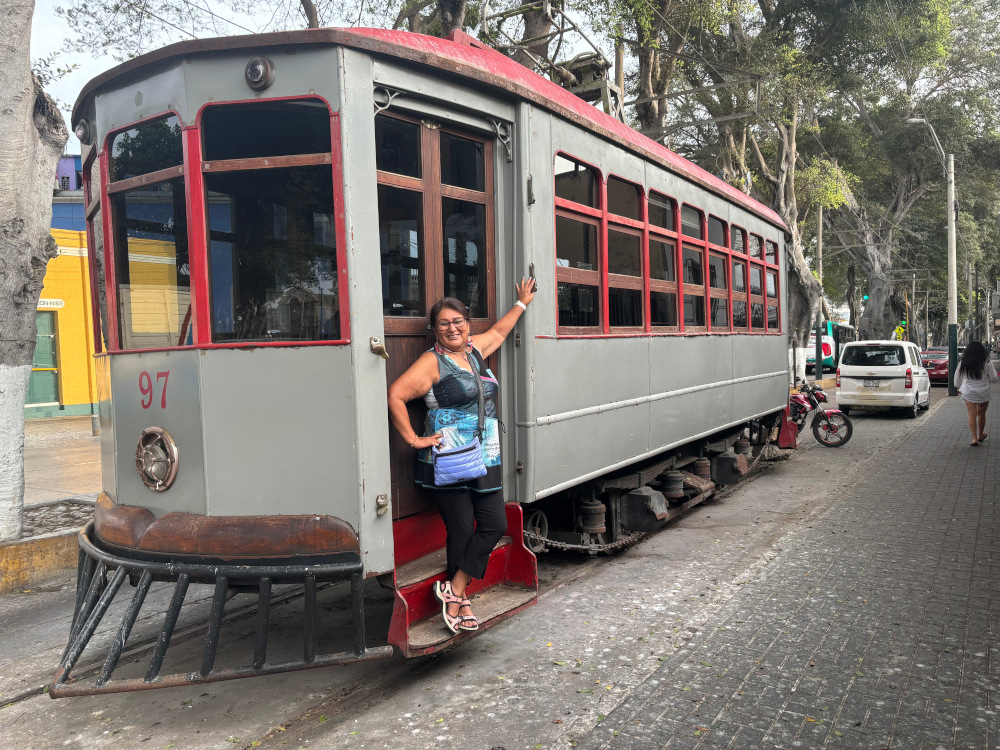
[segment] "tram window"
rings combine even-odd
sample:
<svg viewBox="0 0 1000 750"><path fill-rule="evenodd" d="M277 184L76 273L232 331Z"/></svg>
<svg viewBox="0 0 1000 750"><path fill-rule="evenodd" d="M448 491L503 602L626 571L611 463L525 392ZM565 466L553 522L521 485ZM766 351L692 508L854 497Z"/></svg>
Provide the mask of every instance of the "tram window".
<svg viewBox="0 0 1000 750"><path fill-rule="evenodd" d="M116 134L112 140L110 162L112 182L181 165L183 161L183 149L180 123L176 115L143 123L131 129Z"/></svg>
<svg viewBox="0 0 1000 750"><path fill-rule="evenodd" d="M485 174L484 143L448 133L442 132L440 138L441 178L443 184L480 191L485 189Z"/></svg>
<svg viewBox="0 0 1000 750"><path fill-rule="evenodd" d="M204 175L209 207L212 330L214 342L335 340L340 338L339 290L337 281L336 240L333 218L333 186L329 166L310 166L253 171L251 180L246 172L234 171Z"/></svg>
<svg viewBox="0 0 1000 750"><path fill-rule="evenodd" d="M648 202L648 206L649 220L650 224L672 231L675 229L674 218L674 204L673 200L656 192L650 192Z"/></svg>
<svg viewBox="0 0 1000 750"><path fill-rule="evenodd" d="M722 221L710 215L708 222L709 243L725 247L725 222Z"/></svg>
<svg viewBox="0 0 1000 750"><path fill-rule="evenodd" d="M655 327L676 327L678 324L677 311L677 295L674 293L651 292L650 308L651 316L651 325Z"/></svg>
<svg viewBox="0 0 1000 750"><path fill-rule="evenodd" d="M556 216L556 244L557 266L562 267L567 267L585 270L598 270L598 261L599 255L597 226L560 216Z"/></svg>
<svg viewBox="0 0 1000 750"><path fill-rule="evenodd" d="M318 99L258 103L217 105L206 108L202 117L203 159L207 161L284 156L302 154L329 153L331 149L331 134L330 113L326 104Z"/></svg>
<svg viewBox="0 0 1000 750"><path fill-rule="evenodd" d="M421 273L423 249L422 194L384 185L378 185L379 232L382 278L383 315L418 317L425 315L424 303L424 280Z"/></svg>
<svg viewBox="0 0 1000 750"><path fill-rule="evenodd" d="M599 208L599 196L597 188L599 181L595 171L587 166L557 154L555 158L554 171L555 175L555 193L557 197L561 198L593 208Z"/></svg>
<svg viewBox="0 0 1000 750"><path fill-rule="evenodd" d="M687 236L699 239L703 237L701 220L703 215L698 209L685 205L682 208L682 233Z"/></svg>
<svg viewBox="0 0 1000 750"><path fill-rule="evenodd" d="M746 267L745 263L738 262L734 260L732 263L732 287L734 292L746 293Z"/></svg>
<svg viewBox="0 0 1000 750"><path fill-rule="evenodd" d="M380 114L375 120L376 154L376 170L414 177L421 177L420 125Z"/></svg>
<svg viewBox="0 0 1000 750"><path fill-rule="evenodd" d="M608 273L632 276L642 276L641 255L641 237L609 229L608 234Z"/></svg>
<svg viewBox="0 0 1000 750"><path fill-rule="evenodd" d="M751 303L751 328L755 330L760 330L764 328L764 306L759 303Z"/></svg>
<svg viewBox="0 0 1000 750"><path fill-rule="evenodd" d="M714 329L729 329L729 306L728 299L722 298L713 298L710 300L711 314L711 324Z"/></svg>
<svg viewBox="0 0 1000 750"><path fill-rule="evenodd" d="M732 225L731 230L731 248L733 252L737 252L744 255L746 251L745 232L741 229Z"/></svg>
<svg viewBox="0 0 1000 750"><path fill-rule="evenodd" d="M777 274L773 272L766 272L766 293L768 297L775 298L777 297Z"/></svg>
<svg viewBox="0 0 1000 750"><path fill-rule="evenodd" d="M640 327L644 325L642 299L642 289L634 289L610 287L609 292L609 323L612 328L629 327Z"/></svg>
<svg viewBox="0 0 1000 750"><path fill-rule="evenodd" d="M685 245L683 248L683 280L685 284L689 284L702 285L704 282L703 269L703 255L700 249Z"/></svg>
<svg viewBox="0 0 1000 750"><path fill-rule="evenodd" d="M467 305L473 318L486 318L485 205L449 198L442 198L442 214L444 233L443 261L444 279L444 295L459 299Z"/></svg>
<svg viewBox="0 0 1000 750"><path fill-rule="evenodd" d="M751 266L750 271L750 293L753 295L763 295L763 290L762 273L760 268L756 266Z"/></svg>
<svg viewBox="0 0 1000 750"><path fill-rule="evenodd" d="M609 177L607 185L607 200L609 213L637 220L641 220L640 211L640 196L638 186L615 177Z"/></svg>
<svg viewBox="0 0 1000 750"><path fill-rule="evenodd" d="M725 267L726 265L724 257L710 253L709 258L709 284L712 289L727 289Z"/></svg>
<svg viewBox="0 0 1000 750"><path fill-rule="evenodd" d="M761 239L755 235L749 235L749 253L752 258L761 258Z"/></svg>
<svg viewBox="0 0 1000 750"><path fill-rule="evenodd" d="M655 240L651 238L649 242L650 274L650 278L665 281L674 281L676 277L675 270L674 248L673 244Z"/></svg>
<svg viewBox="0 0 1000 750"><path fill-rule="evenodd" d="M737 328L748 328L747 307L747 302L742 300L733 300L733 326Z"/></svg>
<svg viewBox="0 0 1000 750"><path fill-rule="evenodd" d="M559 310L558 326L563 327L596 327L600 325L600 313L598 287L560 282L557 287Z"/></svg>
<svg viewBox="0 0 1000 750"><path fill-rule="evenodd" d="M705 300L703 296L699 295L684 295L684 322L686 327L701 327L705 326Z"/></svg>
<svg viewBox="0 0 1000 750"><path fill-rule="evenodd" d="M778 307L769 305L767 308L767 326L769 331L777 332L779 329L779 324Z"/></svg>
<svg viewBox="0 0 1000 750"><path fill-rule="evenodd" d="M192 343L190 274L187 239L184 180L178 179L115 194L111 197L121 344L126 349L164 348Z"/></svg>
<svg viewBox="0 0 1000 750"><path fill-rule="evenodd" d="M766 260L768 263L777 264L777 246L775 242L769 240L765 242Z"/></svg>

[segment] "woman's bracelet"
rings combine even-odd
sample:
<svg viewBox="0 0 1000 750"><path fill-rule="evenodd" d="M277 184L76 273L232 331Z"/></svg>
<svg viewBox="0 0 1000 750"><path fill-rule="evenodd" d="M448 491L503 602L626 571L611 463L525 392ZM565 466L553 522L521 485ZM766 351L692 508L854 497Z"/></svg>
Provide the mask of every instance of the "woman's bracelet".
<svg viewBox="0 0 1000 750"><path fill-rule="evenodd" d="M527 305L518 299L515 303L515 305L520 307L523 311L527 311Z"/></svg>
<svg viewBox="0 0 1000 750"><path fill-rule="evenodd" d="M419 438L419 436L415 436L413 440L412 442L411 440L410 447L413 448L414 448L415 444Z"/></svg>

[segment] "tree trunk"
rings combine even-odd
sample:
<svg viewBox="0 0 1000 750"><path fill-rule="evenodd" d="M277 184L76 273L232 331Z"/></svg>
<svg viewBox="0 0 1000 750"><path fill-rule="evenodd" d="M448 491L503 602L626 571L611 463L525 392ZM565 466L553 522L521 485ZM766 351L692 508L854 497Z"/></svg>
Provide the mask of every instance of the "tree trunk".
<svg viewBox="0 0 1000 750"><path fill-rule="evenodd" d="M438 9L441 21L441 37L447 37L456 30L461 30L464 26L464 22L466 11L466 0L439 0L438 5Z"/></svg>
<svg viewBox="0 0 1000 750"><path fill-rule="evenodd" d="M0 19L0 124L4 135L0 142L0 541L18 538L21 530L24 483L23 467L24 407L35 344L35 313L48 260L56 255L57 247L50 233L52 196L56 164L68 137L63 120L53 101L45 94L30 71L29 44L34 0L8 0Z"/></svg>

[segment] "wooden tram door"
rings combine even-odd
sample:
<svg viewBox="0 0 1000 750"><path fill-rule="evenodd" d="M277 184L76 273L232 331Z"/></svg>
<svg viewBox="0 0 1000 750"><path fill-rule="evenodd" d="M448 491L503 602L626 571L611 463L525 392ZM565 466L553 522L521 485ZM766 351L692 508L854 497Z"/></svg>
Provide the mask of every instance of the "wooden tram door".
<svg viewBox="0 0 1000 750"><path fill-rule="evenodd" d="M387 384L392 382L434 343L428 317L431 306L444 295L459 298L470 308L473 335L488 330L496 320L493 140L454 129L438 122L405 115L381 113L375 119L379 225L385 343L389 358L386 364ZM390 424L390 463L394 519L407 516L433 506L414 481L416 455ZM410 424L422 435L426 410L421 399L409 403ZM489 364L496 371L497 362L491 358Z"/></svg>

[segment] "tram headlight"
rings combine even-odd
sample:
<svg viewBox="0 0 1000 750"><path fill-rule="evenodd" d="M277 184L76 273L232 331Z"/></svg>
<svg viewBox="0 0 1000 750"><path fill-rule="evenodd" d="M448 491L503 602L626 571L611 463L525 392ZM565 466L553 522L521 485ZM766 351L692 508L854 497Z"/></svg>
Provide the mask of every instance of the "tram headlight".
<svg viewBox="0 0 1000 750"><path fill-rule="evenodd" d="M88 144L90 139L90 127L86 120L79 120L74 128L74 134L82 144Z"/></svg>
<svg viewBox="0 0 1000 750"><path fill-rule="evenodd" d="M257 56L250 59L247 64L245 70L245 79L248 86L255 90L263 90L269 87L273 83L275 76L275 67L273 63L269 58L262 56Z"/></svg>
<svg viewBox="0 0 1000 750"><path fill-rule="evenodd" d="M136 467L141 480L146 487L154 491L164 491L172 485L176 478L178 470L178 452L176 443L166 430L156 426L143 429L137 444L135 458Z"/></svg>

